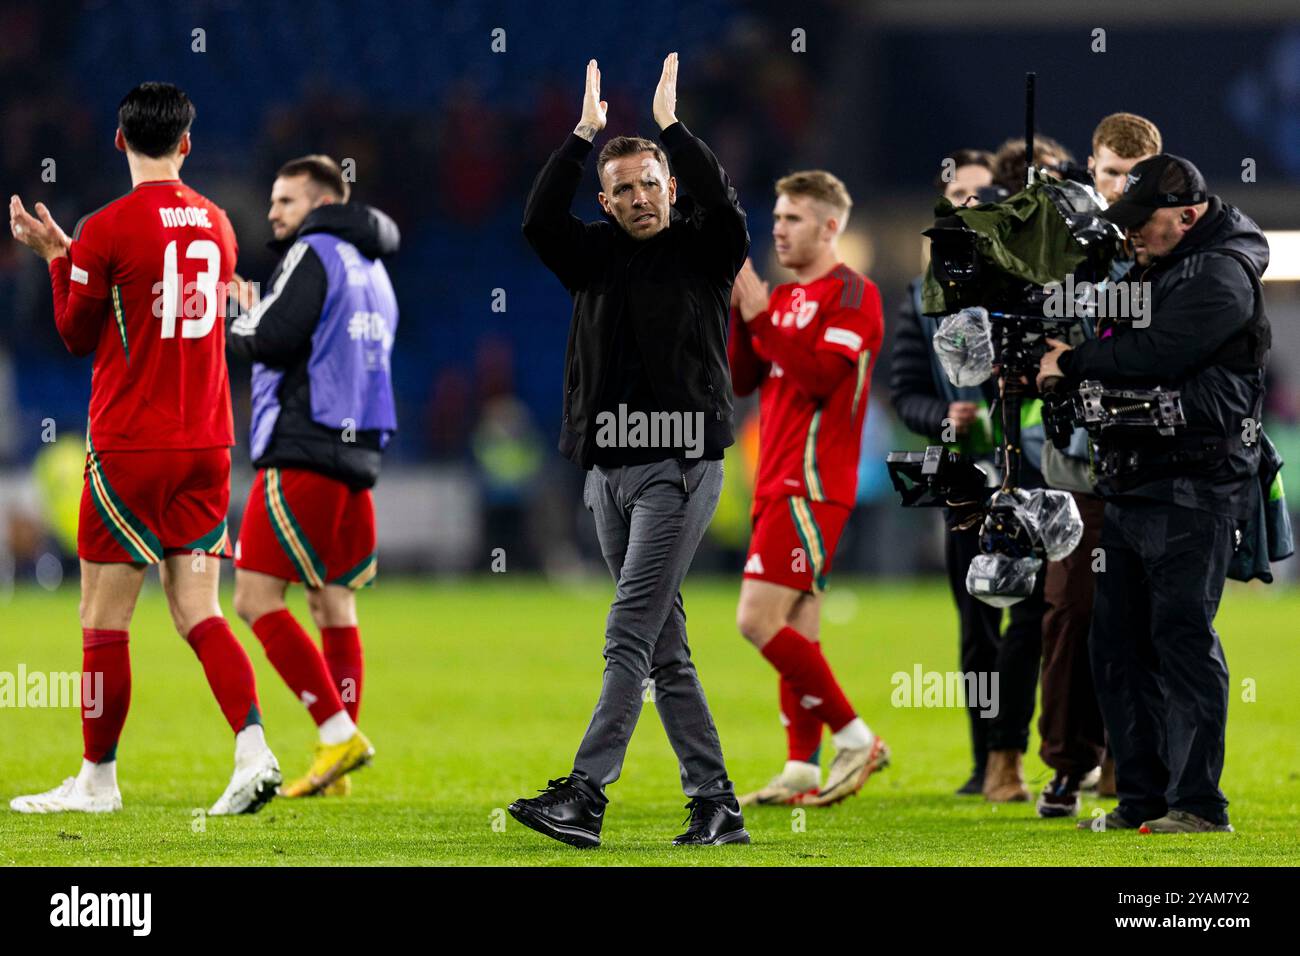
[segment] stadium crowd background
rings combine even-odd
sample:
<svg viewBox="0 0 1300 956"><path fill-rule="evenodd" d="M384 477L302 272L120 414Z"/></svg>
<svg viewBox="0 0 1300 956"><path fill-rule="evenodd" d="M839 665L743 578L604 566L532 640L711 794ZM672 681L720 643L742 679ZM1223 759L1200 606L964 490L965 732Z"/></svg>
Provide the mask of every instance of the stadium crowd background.
<svg viewBox="0 0 1300 956"><path fill-rule="evenodd" d="M145 79L167 79L185 88L199 108L185 178L228 210L241 241L240 273L263 282L273 266L265 214L272 174L284 160L312 151L355 160L354 198L387 210L404 230L403 250L390 264L402 311L394 363L400 427L376 493L385 570L464 572L488 570L494 548L505 548L510 567L559 574L599 567L593 532L579 505L582 474L554 452L569 297L529 252L519 232L523 200L533 175L578 119L585 60L601 62L612 132L651 132L650 100L664 52L680 51L679 115L719 154L748 211L755 263L770 280L786 281L771 261L772 182L790 169L822 166L844 178L856 201L844 248L881 289L886 309L886 346L873 378L857 514L837 559L837 571L908 574L940 567L939 519L899 509L881 462L886 450L924 445L897 424L887 396L890 324L907 282L921 270L939 157L957 147L990 148L1023 132L1022 74L1039 71L1038 127L1086 161L1091 131L1103 114L1127 109L1159 124L1167 149L1197 162L1212 189L1270 230L1300 230L1300 21L1278 4L1147 3L895 2L660 2L649 8L631 4L342 2L78 3L6 0L0 17L0 169L7 192L46 202L64 227L127 190L127 168L112 146L115 108L124 92ZM48 279L39 261L13 241L0 242L0 550L19 579L35 574L41 554L70 556L91 363L67 355L53 327ZM1275 338L1266 426L1294 470L1300 466L1300 265L1276 245L1267 290ZM756 423L749 420L728 463L728 488L696 568L739 573L747 530L746 456L757 453ZM237 434L247 435L248 369L233 365ZM575 211L597 216L593 170ZM247 448L240 446L234 487L247 486ZM1300 478L1292 478L1292 506L1300 509ZM1254 182L1242 181L1245 160L1253 160ZM51 451L49 421L63 441Z"/></svg>

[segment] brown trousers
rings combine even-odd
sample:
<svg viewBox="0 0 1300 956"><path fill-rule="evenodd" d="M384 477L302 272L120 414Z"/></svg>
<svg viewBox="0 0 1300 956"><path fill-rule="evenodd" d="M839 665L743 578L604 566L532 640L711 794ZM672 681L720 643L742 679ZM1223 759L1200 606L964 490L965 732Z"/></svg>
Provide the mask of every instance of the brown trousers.
<svg viewBox="0 0 1300 956"><path fill-rule="evenodd" d="M1092 617L1095 577L1092 565L1100 541L1105 507L1101 497L1073 492L1084 523L1084 535L1078 547L1061 562L1046 562L1045 599L1047 607L1042 626L1041 706L1039 724L1041 758L1052 769L1062 774L1083 775L1101 763L1105 742L1104 729L1091 672L1088 643Z"/></svg>

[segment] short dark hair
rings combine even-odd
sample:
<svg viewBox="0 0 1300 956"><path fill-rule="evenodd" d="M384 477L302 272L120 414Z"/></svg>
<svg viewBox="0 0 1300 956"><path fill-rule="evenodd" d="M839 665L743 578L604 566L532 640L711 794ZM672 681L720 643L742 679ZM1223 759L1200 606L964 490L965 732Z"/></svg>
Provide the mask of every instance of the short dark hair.
<svg viewBox="0 0 1300 956"><path fill-rule="evenodd" d="M324 154L311 154L287 162L277 171L277 178L305 175L314 183L333 194L341 201L347 202L350 195L350 187L344 179L340 166L333 158Z"/></svg>
<svg viewBox="0 0 1300 956"><path fill-rule="evenodd" d="M985 150L970 148L960 148L946 155L941 163L940 169L934 180L934 186L940 193L945 190L949 181L944 178L945 170L951 160L951 167L954 172L962 167L974 165L987 169L992 173L994 169L994 158L992 154Z"/></svg>
<svg viewBox="0 0 1300 956"><path fill-rule="evenodd" d="M650 151L662 164L666 174L670 175L668 159L662 148L654 141L641 137L620 135L612 138L605 143L598 156L597 167L598 178L606 163L610 160Z"/></svg>
<svg viewBox="0 0 1300 956"><path fill-rule="evenodd" d="M1025 187L1028 166L1025 154L1025 143L1023 138L1012 138L1004 142L996 152L994 162L994 184L1004 187L1013 195ZM1054 166L1062 162L1074 163L1074 157L1067 148L1051 137L1035 133L1034 140L1034 161L1036 166Z"/></svg>
<svg viewBox="0 0 1300 956"><path fill-rule="evenodd" d="M170 154L176 149L182 137L190 128L196 116L196 109L186 93L171 83L157 82L145 82L132 89L122 100L118 109L118 125L129 148L134 152L153 158L159 158Z"/></svg>

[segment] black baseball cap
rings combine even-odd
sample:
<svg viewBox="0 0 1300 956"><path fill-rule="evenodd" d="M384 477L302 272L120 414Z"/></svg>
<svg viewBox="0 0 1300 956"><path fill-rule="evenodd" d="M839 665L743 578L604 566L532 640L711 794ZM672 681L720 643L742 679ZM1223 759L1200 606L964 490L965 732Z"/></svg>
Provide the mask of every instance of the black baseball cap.
<svg viewBox="0 0 1300 956"><path fill-rule="evenodd" d="M1147 158L1134 165L1127 176L1123 194L1116 202L1101 213L1102 217L1122 228L1137 228L1145 223L1156 209L1194 205L1207 201L1208 195L1205 180L1198 169L1188 160L1172 154L1162 153Z"/></svg>

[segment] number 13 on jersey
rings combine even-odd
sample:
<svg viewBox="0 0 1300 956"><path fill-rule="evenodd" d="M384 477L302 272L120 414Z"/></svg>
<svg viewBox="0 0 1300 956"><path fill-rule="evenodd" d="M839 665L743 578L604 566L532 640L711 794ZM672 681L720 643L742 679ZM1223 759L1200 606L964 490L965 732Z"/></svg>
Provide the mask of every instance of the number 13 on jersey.
<svg viewBox="0 0 1300 956"><path fill-rule="evenodd" d="M169 241L164 252L164 270L160 300L155 299L154 314L161 319L161 338L175 338L180 303L184 292L184 313L187 317L181 323L181 337L186 339L203 338L214 328L218 310L217 286L220 275L220 249L216 242L208 239L197 239L189 242L185 249L185 259L203 262L206 266L185 289L181 289L181 275L178 269L178 241ZM195 296L202 297L202 310L200 314Z"/></svg>

